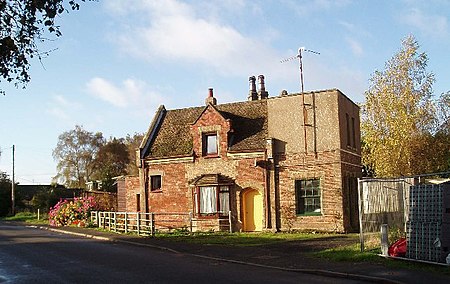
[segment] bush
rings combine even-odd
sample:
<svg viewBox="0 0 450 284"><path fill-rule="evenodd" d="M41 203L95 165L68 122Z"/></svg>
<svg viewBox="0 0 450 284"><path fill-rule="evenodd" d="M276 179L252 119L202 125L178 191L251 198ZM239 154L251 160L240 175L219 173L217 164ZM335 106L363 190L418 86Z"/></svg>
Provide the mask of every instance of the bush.
<svg viewBox="0 0 450 284"><path fill-rule="evenodd" d="M66 200L61 199L54 207L50 208L49 217L49 224L52 226L64 226L73 225L81 227L85 227L88 226L90 214L90 212L97 209L97 203L93 197L89 197L85 198L81 197L79 198L75 198L72 200L64 199Z"/></svg>

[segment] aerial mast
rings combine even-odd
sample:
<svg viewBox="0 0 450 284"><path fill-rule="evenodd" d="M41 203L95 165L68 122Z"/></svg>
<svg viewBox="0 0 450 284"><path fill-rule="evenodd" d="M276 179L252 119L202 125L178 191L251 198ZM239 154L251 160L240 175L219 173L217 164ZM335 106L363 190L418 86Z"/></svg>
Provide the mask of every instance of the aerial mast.
<svg viewBox="0 0 450 284"><path fill-rule="evenodd" d="M313 126L314 128L314 151L316 155L316 143L315 116L315 98L313 98L313 107L314 125L309 125L307 122L307 111L306 107L307 105L305 102L304 86L303 69L302 56L302 52L309 52L315 54L320 55L320 53L312 50L307 49L304 47L300 47L298 50L298 54L292 57L282 60L281 59L281 63L287 62L295 59L298 58L300 74L300 83L302 99L303 115L304 142L305 152L306 154L308 150L307 141L307 131L306 127L309 126Z"/></svg>

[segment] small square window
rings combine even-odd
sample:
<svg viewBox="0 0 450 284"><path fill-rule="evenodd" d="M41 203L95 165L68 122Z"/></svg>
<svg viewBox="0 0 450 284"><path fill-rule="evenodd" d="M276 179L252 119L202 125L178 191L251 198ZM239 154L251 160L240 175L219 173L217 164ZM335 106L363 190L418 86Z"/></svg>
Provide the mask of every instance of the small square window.
<svg viewBox="0 0 450 284"><path fill-rule="evenodd" d="M215 133L211 133L213 134L204 134L203 139L203 152L205 156L212 155L217 155L218 153L217 134Z"/></svg>
<svg viewBox="0 0 450 284"><path fill-rule="evenodd" d="M161 190L162 179L161 175L153 175L151 176L150 177L150 185L151 191Z"/></svg>

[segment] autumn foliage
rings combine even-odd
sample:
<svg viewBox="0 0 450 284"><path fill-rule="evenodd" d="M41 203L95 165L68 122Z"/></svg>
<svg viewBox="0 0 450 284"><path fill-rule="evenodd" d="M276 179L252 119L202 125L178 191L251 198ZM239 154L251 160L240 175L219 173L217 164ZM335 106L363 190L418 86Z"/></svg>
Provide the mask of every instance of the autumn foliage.
<svg viewBox="0 0 450 284"><path fill-rule="evenodd" d="M448 170L449 148L444 140L448 141L448 137L442 129L442 119L437 110L440 106L448 109L448 105L441 105L432 98L432 87L435 80L434 74L426 70L428 59L426 53L420 53L418 43L411 35L403 40L401 49L387 62L383 71L376 71L370 80L371 84L365 95L366 100L362 107L362 122L361 126L363 143L362 148L363 163L369 171L380 177L396 177Z"/></svg>

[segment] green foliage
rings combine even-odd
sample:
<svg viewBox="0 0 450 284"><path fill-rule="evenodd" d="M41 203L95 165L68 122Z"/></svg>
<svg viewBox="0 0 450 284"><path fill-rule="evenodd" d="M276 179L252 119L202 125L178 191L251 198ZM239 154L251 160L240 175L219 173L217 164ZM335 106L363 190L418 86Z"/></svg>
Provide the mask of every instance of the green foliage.
<svg viewBox="0 0 450 284"><path fill-rule="evenodd" d="M127 174L127 167L130 162L128 150L126 145L124 139L119 139L113 138L105 144L101 145L94 161L94 171L93 178L102 181L102 190L111 192L115 190L113 178L118 176Z"/></svg>
<svg viewBox="0 0 450 284"><path fill-rule="evenodd" d="M69 9L74 10L78 10L80 6L78 2L85 2L85 0L71 0L67 1L61 0L43 0L37 1L28 0L24 1L0 1L0 74L1 80L14 83L16 87L20 86L24 87L31 79L29 73L30 59L36 57L40 60L45 56L49 55L50 51L39 51L38 44L47 40L47 36L52 36L58 37L62 36L59 25L55 22L65 12ZM5 94L4 90L0 89L0 93Z"/></svg>
<svg viewBox="0 0 450 284"><path fill-rule="evenodd" d="M43 212L47 213L50 209L52 207L56 204L63 198L67 198L73 196L73 193L68 191L65 187L52 186L41 190L34 194L30 202L33 210L36 211L39 209Z"/></svg>
<svg viewBox="0 0 450 284"><path fill-rule="evenodd" d="M403 229L396 227L392 227L394 228L389 228L388 235L388 241L390 245L391 245L401 238L406 238L406 234Z"/></svg>
<svg viewBox="0 0 450 284"><path fill-rule="evenodd" d="M11 204L11 181L8 176L5 172L0 172L0 216L5 216L10 212Z"/></svg>

